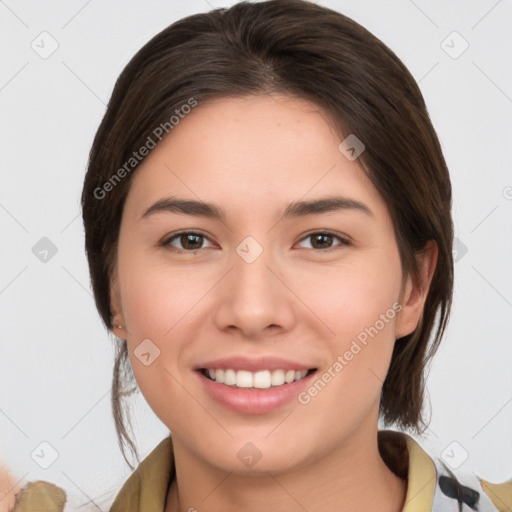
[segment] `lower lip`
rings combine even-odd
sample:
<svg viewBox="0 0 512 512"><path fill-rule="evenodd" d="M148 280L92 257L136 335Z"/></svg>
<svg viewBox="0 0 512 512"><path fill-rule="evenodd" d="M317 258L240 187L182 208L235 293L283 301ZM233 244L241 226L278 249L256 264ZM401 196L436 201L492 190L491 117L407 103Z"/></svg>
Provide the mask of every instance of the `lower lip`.
<svg viewBox="0 0 512 512"><path fill-rule="evenodd" d="M205 390L220 404L231 410L247 414L262 414L270 412L286 404L298 395L310 382L317 372L315 371L298 381L271 388L259 390L252 390L233 387L218 383L209 379L203 375L201 371L197 371Z"/></svg>

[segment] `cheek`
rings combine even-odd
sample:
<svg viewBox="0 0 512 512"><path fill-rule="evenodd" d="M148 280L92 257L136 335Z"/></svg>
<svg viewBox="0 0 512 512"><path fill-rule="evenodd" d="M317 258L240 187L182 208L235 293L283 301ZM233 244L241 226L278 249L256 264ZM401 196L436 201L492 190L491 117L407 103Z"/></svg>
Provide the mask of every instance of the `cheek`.
<svg viewBox="0 0 512 512"><path fill-rule="evenodd" d="M159 399L160 389L173 395L176 387L175 380L171 377L179 375L180 356L188 339L183 334L200 310L198 302L205 296L211 286L206 275L200 276L190 268L177 271L164 263L156 263L142 253L138 255L125 251L118 261L118 269L121 293L121 304L124 321L129 333L127 340L131 364L136 381L149 404L153 407ZM157 405L154 410L159 410Z"/></svg>
<svg viewBox="0 0 512 512"><path fill-rule="evenodd" d="M338 362L333 371L336 375L335 383L325 395L326 400L341 400L348 406L374 399L380 394L380 389L387 373L394 346L396 323L401 306L397 301L401 285L401 267L398 253L387 252L367 258L360 258L348 264L329 269L325 268L301 280L301 298L329 329L328 339L331 361L327 364L332 365Z"/></svg>
<svg viewBox="0 0 512 512"><path fill-rule="evenodd" d="M399 289L391 282L386 283L386 278L378 282L366 275L354 276L345 275L343 280L326 282L323 292L311 297L311 309L318 311L322 321L334 332L325 338L328 344L330 358L326 362L327 367L318 372L317 380L299 397L299 402L305 405L305 418L313 416L324 417L325 411L329 411L329 424L334 428L349 428L360 423L379 403L383 384L387 374L395 341L396 320L401 307L396 301Z"/></svg>
<svg viewBox="0 0 512 512"><path fill-rule="evenodd" d="M194 319L200 308L194 307L208 290L208 283L195 277L188 272L170 272L169 266L151 264L141 259L132 258L119 265L123 314L129 333L127 340L132 370L139 389L150 407L163 423L171 428L175 427L176 417L170 411L183 411L190 407L190 397L179 384L182 379L180 368L180 362L190 340L187 336L187 327ZM144 357L144 352L150 355Z"/></svg>
<svg viewBox="0 0 512 512"><path fill-rule="evenodd" d="M163 340L173 335L173 330L178 330L193 317L196 304L206 295L211 285L208 280L208 276L200 275L191 268L178 270L165 264L155 264L140 258L133 258L119 264L120 280L122 284L121 290L123 315L133 340L148 338Z"/></svg>
<svg viewBox="0 0 512 512"><path fill-rule="evenodd" d="M300 280L295 279L301 300L324 322L331 332L331 338L339 340L342 345L350 338L354 338L361 332L378 322L378 330L388 333L396 320L396 302L399 296L401 284L401 267L398 254L384 254L370 254L355 258L341 265L331 266L325 265L308 272L299 272ZM385 316L384 320L385 326L381 325L381 315Z"/></svg>

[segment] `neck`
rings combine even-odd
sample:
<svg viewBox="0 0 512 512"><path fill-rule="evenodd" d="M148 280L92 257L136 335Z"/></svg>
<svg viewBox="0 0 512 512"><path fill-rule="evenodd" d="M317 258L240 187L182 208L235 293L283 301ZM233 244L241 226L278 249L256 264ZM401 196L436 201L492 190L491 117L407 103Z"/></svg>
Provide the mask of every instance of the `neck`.
<svg viewBox="0 0 512 512"><path fill-rule="evenodd" d="M280 473L266 472L256 475L251 475L223 471L210 465L198 458L173 436L176 477L169 489L165 512L183 512L207 510L213 512L233 512L242 509L249 512L272 508L273 512L340 510L378 510L382 512L398 512L402 510L405 501L407 482L399 478L386 466L379 453L376 429L360 429L321 459L315 459L289 471Z"/></svg>

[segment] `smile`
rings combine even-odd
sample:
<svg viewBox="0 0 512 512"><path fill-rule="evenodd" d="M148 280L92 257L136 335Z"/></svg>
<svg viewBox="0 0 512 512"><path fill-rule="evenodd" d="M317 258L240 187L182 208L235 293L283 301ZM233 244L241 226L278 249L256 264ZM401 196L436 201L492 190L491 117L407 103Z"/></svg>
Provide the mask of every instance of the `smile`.
<svg viewBox="0 0 512 512"><path fill-rule="evenodd" d="M203 375L211 380L221 384L238 388L251 389L267 389L282 386L294 382L299 381L316 369L305 370L286 370L282 369L270 370L265 370L254 372L245 370L223 369L201 369Z"/></svg>
<svg viewBox="0 0 512 512"><path fill-rule="evenodd" d="M290 403L296 403L296 397L307 388L315 377L318 369L286 370L282 369L250 371L242 370L210 368L199 368L196 372L204 390L215 402L225 408L238 413L253 415L260 415L270 413L279 409Z"/></svg>

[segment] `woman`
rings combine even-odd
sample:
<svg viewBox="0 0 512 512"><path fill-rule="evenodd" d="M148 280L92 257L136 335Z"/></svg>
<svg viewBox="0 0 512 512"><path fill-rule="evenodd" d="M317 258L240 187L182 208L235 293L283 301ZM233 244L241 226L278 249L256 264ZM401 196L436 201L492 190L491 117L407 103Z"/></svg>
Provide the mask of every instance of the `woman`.
<svg viewBox="0 0 512 512"><path fill-rule="evenodd" d="M136 386L171 433L137 468L117 495L112 512L128 511L331 510L429 511L434 510L508 510L502 488L477 479L463 481L446 465L429 457L406 433L378 429L379 417L388 425L421 431L425 365L438 347L449 316L453 284L451 188L447 166L421 94L412 76L393 52L361 26L337 12L300 0L272 0L256 4L243 3L182 19L158 34L135 55L120 76L92 147L82 198L87 253L96 304L105 325L116 335L118 349L113 382L113 408L121 447L137 451L126 430L123 400Z"/></svg>

